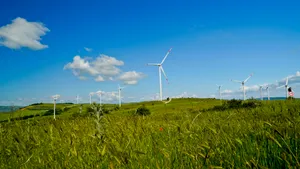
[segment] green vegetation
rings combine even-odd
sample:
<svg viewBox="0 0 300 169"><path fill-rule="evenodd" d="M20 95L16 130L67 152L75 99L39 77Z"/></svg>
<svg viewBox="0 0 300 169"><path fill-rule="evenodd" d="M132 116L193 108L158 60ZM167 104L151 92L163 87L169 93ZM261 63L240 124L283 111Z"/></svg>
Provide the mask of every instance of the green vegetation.
<svg viewBox="0 0 300 169"><path fill-rule="evenodd" d="M227 101L222 101L214 99L190 99L173 99L170 103L166 104L159 102L150 102L123 104L121 108L116 108L116 105L105 105L100 109L99 105L70 105L66 104L56 105L60 112L55 121L52 115L44 115L53 108L51 104L34 105L4 116L0 116L2 123L0 123L0 168L131 168L273 168L299 168L300 122L300 100L274 101L257 101L251 100L244 102L235 100ZM136 116L137 109L145 109L141 112L152 112L146 116ZM29 115L35 115L28 118L19 118Z"/></svg>

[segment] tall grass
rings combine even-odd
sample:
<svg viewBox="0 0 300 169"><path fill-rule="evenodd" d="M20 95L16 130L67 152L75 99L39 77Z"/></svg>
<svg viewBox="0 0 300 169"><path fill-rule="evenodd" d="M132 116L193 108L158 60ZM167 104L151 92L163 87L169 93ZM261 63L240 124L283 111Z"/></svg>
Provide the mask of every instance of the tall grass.
<svg viewBox="0 0 300 169"><path fill-rule="evenodd" d="M212 100L201 102L203 106L196 105L190 106L191 101L185 101L186 109L183 108L185 104L172 104L165 106L161 104L154 105L150 104L146 105L153 113L148 116L142 116L134 115L127 111L133 109L132 105L108 114L100 114L100 116L84 113L80 116L70 116L64 119L58 116L57 120L38 118L32 120L14 121L0 124L0 168L299 168L299 152L300 106L299 101L281 101L263 102L262 106L254 108L246 108L228 109L220 111L201 111L211 105Z"/></svg>

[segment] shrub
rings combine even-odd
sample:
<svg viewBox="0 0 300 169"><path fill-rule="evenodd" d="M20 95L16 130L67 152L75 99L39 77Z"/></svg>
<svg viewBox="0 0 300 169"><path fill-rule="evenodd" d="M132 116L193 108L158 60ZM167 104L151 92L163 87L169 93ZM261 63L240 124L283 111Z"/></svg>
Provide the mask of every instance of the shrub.
<svg viewBox="0 0 300 169"><path fill-rule="evenodd" d="M40 105L44 103L42 103L34 103L29 106Z"/></svg>
<svg viewBox="0 0 300 169"><path fill-rule="evenodd" d="M145 105L143 105L143 106L139 107L136 112L136 114L146 116L146 115L150 115L151 113L149 109L145 107Z"/></svg>
<svg viewBox="0 0 300 169"><path fill-rule="evenodd" d="M243 108L254 108L261 105L261 104L262 103L255 100L251 100L253 101L244 102L242 105Z"/></svg>
<svg viewBox="0 0 300 169"><path fill-rule="evenodd" d="M42 115L44 116L53 115L54 114L54 110L52 109L51 109L47 111ZM55 113L57 115L61 114L62 113L62 109L56 108Z"/></svg>
<svg viewBox="0 0 300 169"><path fill-rule="evenodd" d="M233 99L228 101L226 102L228 103L224 103L228 105L226 106L229 108L238 108L242 107L242 100L237 100Z"/></svg>

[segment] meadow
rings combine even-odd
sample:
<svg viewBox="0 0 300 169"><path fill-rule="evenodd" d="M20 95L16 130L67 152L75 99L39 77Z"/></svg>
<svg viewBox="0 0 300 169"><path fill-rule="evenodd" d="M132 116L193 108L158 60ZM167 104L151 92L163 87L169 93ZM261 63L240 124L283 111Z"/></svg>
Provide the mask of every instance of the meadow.
<svg viewBox="0 0 300 169"><path fill-rule="evenodd" d="M99 105L92 105L86 104L80 105L58 104L59 112L55 121L51 114L52 104L35 105L26 107L13 113L0 114L0 168L137 168L265 168L300 168L299 160L300 130L300 100L274 101L248 101L244 102L234 101L222 101L214 99L205 99L188 98L184 99L173 99L170 103L166 104L159 102L147 102L124 104L119 108L115 105L104 105L100 112ZM137 114L137 109L142 106L152 113L146 116Z"/></svg>

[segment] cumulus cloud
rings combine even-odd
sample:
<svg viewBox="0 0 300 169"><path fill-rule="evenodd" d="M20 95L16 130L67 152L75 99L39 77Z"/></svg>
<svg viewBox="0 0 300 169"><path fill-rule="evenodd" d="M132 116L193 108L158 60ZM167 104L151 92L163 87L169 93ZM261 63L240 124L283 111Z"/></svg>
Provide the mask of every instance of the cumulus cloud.
<svg viewBox="0 0 300 169"><path fill-rule="evenodd" d="M100 56L94 59L89 57L83 58L82 58L78 55L74 57L72 62L68 63L64 66L64 70L69 69L71 69L74 75L78 77L85 75L88 75L93 76L94 80L100 82L104 81L109 80L113 81L115 79L123 81L125 84L134 85L132 84L137 84L138 80L139 80L144 77L144 74L139 72L133 71L126 72L122 73L121 69L119 67L124 65L124 62L113 57L101 54Z"/></svg>
<svg viewBox="0 0 300 169"><path fill-rule="evenodd" d="M120 75L118 79L122 81L126 84L130 85L137 84L138 80L143 78L144 77L146 76L142 73L134 71L130 71L128 72L124 72L124 73Z"/></svg>
<svg viewBox="0 0 300 169"><path fill-rule="evenodd" d="M99 75L96 79L95 77L95 81L99 82L104 81L104 78L103 77Z"/></svg>
<svg viewBox="0 0 300 169"><path fill-rule="evenodd" d="M29 22L25 19L19 17L15 19L13 19L11 24L7 24L7 25L0 27L0 45L13 49L19 49L23 47L25 47L29 48L33 50L39 50L43 49L48 48L48 45L44 45L40 43L41 37L42 36L46 35L46 32L51 31L46 27L45 27L43 23L37 22Z"/></svg>
<svg viewBox="0 0 300 169"><path fill-rule="evenodd" d="M91 52L92 50L92 48L90 48L84 47L84 48L87 52Z"/></svg>
<svg viewBox="0 0 300 169"><path fill-rule="evenodd" d="M79 76L77 77L81 80L87 80L87 77L83 76Z"/></svg>

